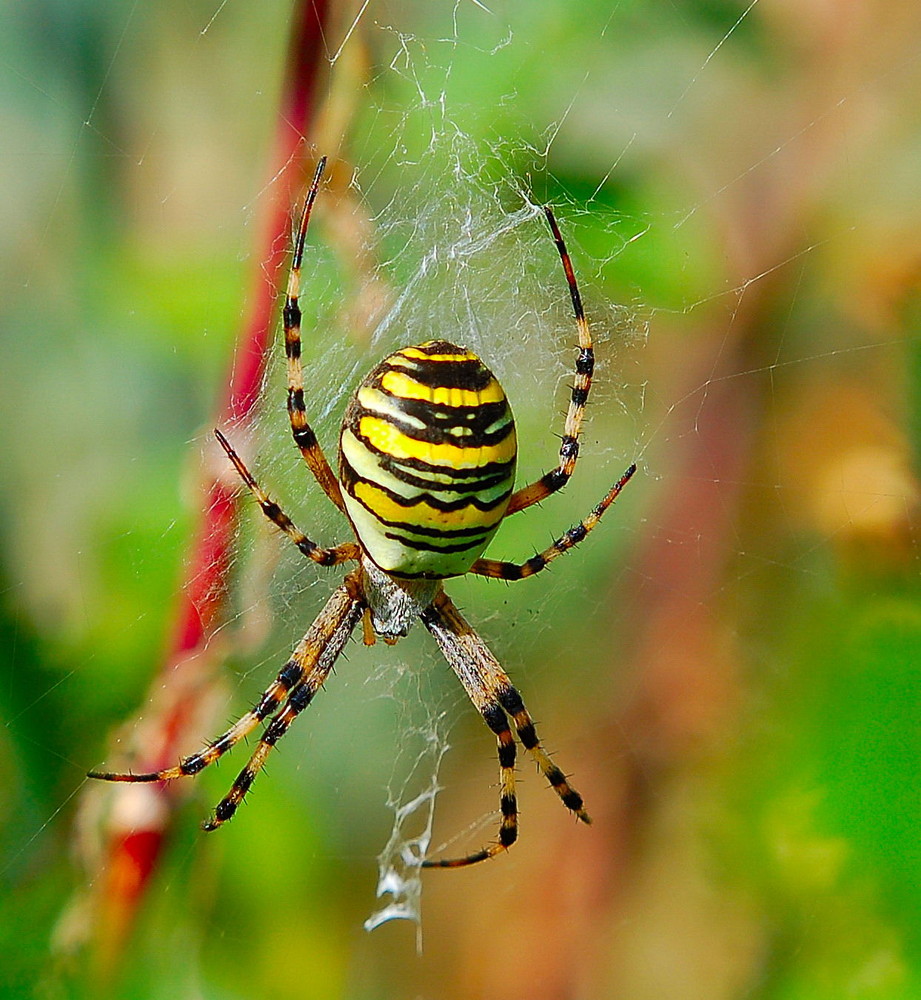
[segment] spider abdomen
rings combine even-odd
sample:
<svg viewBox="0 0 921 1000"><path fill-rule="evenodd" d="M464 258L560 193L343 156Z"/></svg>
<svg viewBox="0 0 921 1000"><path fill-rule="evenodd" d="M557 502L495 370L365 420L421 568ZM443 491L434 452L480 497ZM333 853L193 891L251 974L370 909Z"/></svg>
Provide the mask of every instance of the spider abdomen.
<svg viewBox="0 0 921 1000"><path fill-rule="evenodd" d="M431 341L395 352L374 368L358 387L347 408L340 437L339 475L347 513L366 553L382 570L400 577L437 579L465 573L485 548L505 514L513 487L517 447L514 421L504 393L496 378L475 354L445 341Z"/></svg>

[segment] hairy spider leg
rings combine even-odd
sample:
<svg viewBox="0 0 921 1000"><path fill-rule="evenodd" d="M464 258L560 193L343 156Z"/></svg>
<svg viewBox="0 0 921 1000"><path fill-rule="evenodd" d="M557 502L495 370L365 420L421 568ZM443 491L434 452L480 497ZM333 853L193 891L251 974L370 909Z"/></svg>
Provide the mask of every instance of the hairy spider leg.
<svg viewBox="0 0 921 1000"><path fill-rule="evenodd" d="M335 591L293 653L283 672L297 673L298 680L292 685L284 706L270 721L248 762L235 780L229 792L218 804L211 818L203 823L203 830L210 831L231 819L264 765L271 750L285 734L293 721L310 703L327 678L334 664L362 615L365 605L360 582L360 570L355 570L346 577L344 584Z"/></svg>
<svg viewBox="0 0 921 1000"><path fill-rule="evenodd" d="M297 528L285 512L264 492L220 430L215 429L215 435L242 479L259 504L263 514L286 534L304 555L321 565L328 567L347 561L359 559L361 550L356 542L347 542L331 548L325 548L312 541Z"/></svg>
<svg viewBox="0 0 921 1000"><path fill-rule="evenodd" d="M480 576L502 579L508 581L515 581L532 576L544 569L551 562L568 551L584 539L589 532L596 526L605 512L612 504L636 470L636 465L632 464L619 480L615 483L603 499L596 505L588 516L553 542L551 546L522 563L517 563L487 559L477 559L469 571Z"/></svg>
<svg viewBox="0 0 921 1000"><path fill-rule="evenodd" d="M152 782L196 775L229 751L275 712L289 696L306 680L313 663L323 654L322 644L326 636L335 634L344 589L363 609L364 603L356 572L346 577L346 583L336 591L276 677L254 706L221 735L207 744L201 751L183 758L178 765L153 772L142 773L89 771L87 777L116 782ZM328 613L332 616L328 623L323 619Z"/></svg>
<svg viewBox="0 0 921 1000"><path fill-rule="evenodd" d="M593 344L570 257L552 210L545 206L544 212L559 253L568 285L579 337L579 350L575 366L575 379L572 389L561 441L558 466L533 483L516 491L511 497L506 516L525 509L545 499L567 483L575 468L579 452L579 436L592 381L594 362Z"/></svg>
<svg viewBox="0 0 921 1000"><path fill-rule="evenodd" d="M310 470L326 494L339 509L344 511L344 505L338 481L307 419L304 395L304 382L301 361L301 313L299 305L300 289L300 273L308 224L327 159L324 155L320 160L306 199L296 237L288 280L283 316L288 385L287 406L293 438Z"/></svg>
<svg viewBox="0 0 921 1000"><path fill-rule="evenodd" d="M442 591L421 617L463 685L471 700L497 738L500 770L500 809L502 817L498 842L464 857L422 862L422 867L453 868L464 867L490 858L508 849L518 837L518 817L514 770L516 752L507 717L512 717L520 740L565 805L583 822L590 823L581 795L569 784L565 776L542 748L533 723L518 692L484 641L467 622L447 595Z"/></svg>

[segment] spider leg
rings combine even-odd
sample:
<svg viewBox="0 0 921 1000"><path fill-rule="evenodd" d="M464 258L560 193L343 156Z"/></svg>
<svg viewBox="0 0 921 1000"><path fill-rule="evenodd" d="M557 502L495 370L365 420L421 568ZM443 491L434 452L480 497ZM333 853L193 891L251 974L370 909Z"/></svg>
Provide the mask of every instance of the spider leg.
<svg viewBox="0 0 921 1000"><path fill-rule="evenodd" d="M308 225L327 157L321 157L315 175L307 196L296 236L283 313L288 386L287 406L293 438L310 470L328 497L341 511L345 511L339 484L312 429L307 420L304 396L304 382L301 361L301 313L299 305L300 287L300 274Z"/></svg>
<svg viewBox="0 0 921 1000"><path fill-rule="evenodd" d="M471 700L497 738L500 770L500 807L502 816L498 842L464 857L422 862L422 867L456 868L478 863L506 850L517 840L518 818L514 770L516 751L508 720L509 715L516 727L519 738L563 802L582 822L591 823L580 795L569 784L565 776L541 747L534 725L517 691L482 638L473 630L447 595L442 592L420 617L434 637L448 662L459 678Z"/></svg>
<svg viewBox="0 0 921 1000"><path fill-rule="evenodd" d="M358 559L360 552L359 546L353 542L342 544L333 548L323 548L303 534L277 504L269 498L256 481L225 437L219 430L215 429L215 435L246 485L257 500L265 516L280 528L308 558L324 566L332 566L345 561Z"/></svg>
<svg viewBox="0 0 921 1000"><path fill-rule="evenodd" d="M343 586L336 590L295 650L287 667L293 676L297 671L297 680L290 686L284 706L273 716L249 760L234 782L229 792L218 804L211 818L203 823L203 829L211 831L231 819L264 765L271 750L284 735L297 715L307 707L326 680L334 664L362 614L365 604L358 573L348 575Z"/></svg>
<svg viewBox="0 0 921 1000"><path fill-rule="evenodd" d="M346 629L345 624L353 614L358 616L353 606L363 607L364 599L350 573L345 584L333 594L311 628L294 650L291 657L252 709L245 714L221 735L209 743L200 751L182 759L178 765L158 771L145 773L89 771L87 777L116 782L152 782L196 775L234 747L279 707L305 680L334 637L338 643L335 654L339 652L353 626L354 620ZM334 654L328 667L324 658L325 677L335 658ZM339 643L337 628L343 629L344 633Z"/></svg>
<svg viewBox="0 0 921 1000"><path fill-rule="evenodd" d="M552 561L562 555L584 539L587 534L596 526L607 509L612 504L637 469L633 463L586 518L570 529L547 549L522 563L517 563L487 559L476 559L469 572L486 577L515 581L531 576L541 571Z"/></svg>
<svg viewBox="0 0 921 1000"><path fill-rule="evenodd" d="M586 403L589 395L594 367L594 357L592 341L570 257L552 211L548 206L544 211L560 256L568 285L579 337L579 351L575 366L575 377L561 441L558 466L531 484L516 491L511 497L506 516L517 512L545 499L565 485L574 471L579 451L579 437Z"/></svg>

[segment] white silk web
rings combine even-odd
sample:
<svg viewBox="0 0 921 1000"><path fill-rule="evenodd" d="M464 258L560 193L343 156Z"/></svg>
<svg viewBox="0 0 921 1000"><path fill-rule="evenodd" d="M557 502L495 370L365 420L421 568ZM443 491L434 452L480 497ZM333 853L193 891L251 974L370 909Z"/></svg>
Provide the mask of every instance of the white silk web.
<svg viewBox="0 0 921 1000"><path fill-rule="evenodd" d="M361 376L389 350L438 336L473 347L503 381L520 426L522 483L554 465L573 358L574 330L566 285L539 207L552 201L572 255L597 347L598 365L576 482L550 505L514 520L489 551L496 558L525 558L581 518L632 460L641 466L626 503L546 580L513 588L472 580L447 585L528 696L533 684L556 696L527 700L559 744L577 745L564 699L583 674L554 682L575 608L589 622L638 595L683 600L769 677L781 670L772 644L778 595L832 593L858 553L886 551L917 567L917 490L912 447L917 200L917 144L904 139L915 119L918 61L911 14L880 5L760 2L695 5L360 0L327 37L326 115L304 157L328 153L336 166L320 194L304 267L304 345L311 422L332 459L342 407ZM6 591L13 605L3 746L16 818L0 874L13 880L71 845L70 804L112 718L125 719L127 737L140 731L187 526L176 484L187 481L178 458L192 440L210 452L215 386L222 384L264 193L260 177L287 35L274 5L188 4L177 10L87 2L22 6L0 44L5 91L0 177L7 192L0 235L5 307L0 422L10 430L0 453ZM405 918L422 928L420 856L473 850L495 835L494 742L422 630L395 649L351 645L321 698L296 723L235 826L262 810L308 827L306 855L376 876L380 904L365 927ZM231 572L234 614L212 639L228 649L226 716L244 710L271 679L338 579L289 551L254 512L241 527ZM346 528L294 455L284 409L284 362L276 339L253 428L223 428L269 493L321 544L345 540ZM654 775L659 760L645 748L604 749L612 728L596 723L597 788L627 754ZM435 807L462 793L452 768L460 756L478 769L470 817L436 821ZM243 747L219 773L196 779L189 830L231 781ZM593 676L591 690L614 702L636 681ZM677 728L698 703L691 682L667 715ZM20 626L37 637L31 660L16 638ZM164 882L178 896L189 873L173 869ZM642 623L617 620L609 634L642 632ZM342 754L343 738L368 750ZM543 790L527 780L528 806ZM526 815L522 838L540 836Z"/></svg>

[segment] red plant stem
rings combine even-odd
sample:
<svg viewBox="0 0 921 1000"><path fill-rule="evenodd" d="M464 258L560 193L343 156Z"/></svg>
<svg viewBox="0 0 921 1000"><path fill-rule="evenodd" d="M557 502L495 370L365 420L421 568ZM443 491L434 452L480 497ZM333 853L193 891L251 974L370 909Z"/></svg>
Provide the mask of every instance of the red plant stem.
<svg viewBox="0 0 921 1000"><path fill-rule="evenodd" d="M270 337L276 318L276 290L266 276L276 274L283 262L287 246L288 221L293 192L302 181L302 159L298 153L315 115L317 82L327 63L325 37L329 16L329 0L298 0L293 13L291 41L270 170L271 183L264 198L249 298L250 311L235 345L224 401L217 417L218 424L245 421L253 412L258 399ZM190 688L190 674L208 673L215 663L206 653L209 635L222 618L226 604L226 577L236 521L236 485L209 469L203 472L201 518L192 537L174 612L174 621L161 666L150 690L160 693L169 686L178 696L156 699L163 707L162 717L152 720L158 735L146 759L133 762L143 770L155 769L179 757L190 716L182 692ZM157 801L111 822L100 866L104 873L96 883L96 953L98 969L107 977L118 963L131 925L157 867L170 821L177 790L162 784L143 790ZM126 794L122 787L112 794Z"/></svg>
<svg viewBox="0 0 921 1000"><path fill-rule="evenodd" d="M286 83L282 96L270 176L277 179L290 165L296 173L289 184L272 183L263 202L261 251L254 270L250 295L250 314L240 331L229 375L225 399L218 418L219 425L244 420L252 414L258 399L269 343L276 316L277 289L265 276L276 274L285 259L292 192L302 178L302 161L296 156L309 127L319 66L325 62L324 30L328 13L328 0L300 0L294 14ZM181 588L172 651L175 656L202 646L215 620L223 608L227 557L235 520L233 497L237 491L216 478L208 486L208 494L185 582Z"/></svg>

